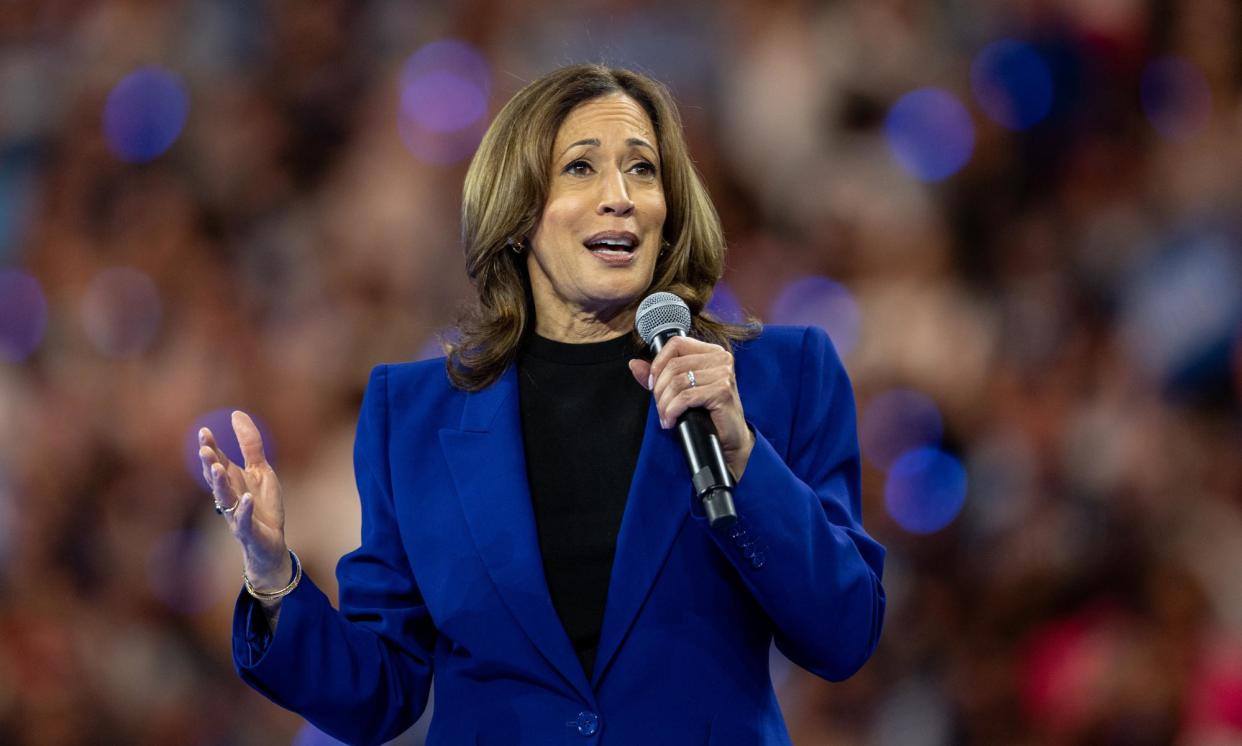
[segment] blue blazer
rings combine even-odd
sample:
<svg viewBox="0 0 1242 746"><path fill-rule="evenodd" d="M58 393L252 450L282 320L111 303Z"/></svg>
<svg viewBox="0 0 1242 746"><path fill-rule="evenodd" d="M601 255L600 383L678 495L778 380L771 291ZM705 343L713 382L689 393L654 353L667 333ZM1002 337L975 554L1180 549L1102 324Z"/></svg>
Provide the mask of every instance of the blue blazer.
<svg viewBox="0 0 1242 746"><path fill-rule="evenodd" d="M842 680L862 666L878 643L885 603L881 580L884 549L864 532L860 519L859 458L850 382L827 336L819 329L768 326L760 337L735 347L735 368L741 399L757 442L734 496L740 523L728 533L713 533L691 495L688 471L673 432L662 430L652 403L618 538L594 671L586 675L549 599L527 484L514 367L487 389L468 394L449 385L442 359L375 367L365 392L355 446L355 467L362 508L362 545L339 562L340 612L308 578L284 600L276 634L270 634L256 605L240 593L233 624L234 661L241 676L264 695L347 743L376 744L399 735L423 713L432 681L437 688L428 744L635 744L790 744L769 676L769 650L772 640L790 660L825 679Z"/></svg>

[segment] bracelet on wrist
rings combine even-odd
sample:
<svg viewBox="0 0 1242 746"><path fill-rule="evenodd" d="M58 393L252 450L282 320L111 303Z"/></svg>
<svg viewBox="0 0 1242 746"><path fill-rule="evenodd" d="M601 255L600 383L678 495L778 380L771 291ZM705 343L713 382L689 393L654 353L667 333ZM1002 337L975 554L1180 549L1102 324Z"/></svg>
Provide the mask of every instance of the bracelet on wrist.
<svg viewBox="0 0 1242 746"><path fill-rule="evenodd" d="M294 568L293 577L289 584L283 588L275 591L260 591L255 589L246 573L243 570L243 579L246 591L253 597L261 601L270 601L280 599L292 592L300 582L303 574L302 565L295 552L289 550Z"/></svg>

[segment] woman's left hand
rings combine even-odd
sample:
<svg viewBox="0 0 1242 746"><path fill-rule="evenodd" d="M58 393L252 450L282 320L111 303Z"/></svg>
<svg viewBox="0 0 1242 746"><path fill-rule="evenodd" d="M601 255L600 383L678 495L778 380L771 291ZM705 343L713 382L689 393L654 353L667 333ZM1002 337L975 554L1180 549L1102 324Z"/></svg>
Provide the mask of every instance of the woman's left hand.
<svg viewBox="0 0 1242 746"><path fill-rule="evenodd" d="M666 429L675 426L677 419L690 407L702 407L708 411L716 429L727 465L736 481L740 480L754 445L754 437L746 424L735 377L732 354L721 346L687 337L672 337L651 363L636 359L629 362L631 371L639 383L653 392L662 426ZM691 371L695 385L691 386Z"/></svg>

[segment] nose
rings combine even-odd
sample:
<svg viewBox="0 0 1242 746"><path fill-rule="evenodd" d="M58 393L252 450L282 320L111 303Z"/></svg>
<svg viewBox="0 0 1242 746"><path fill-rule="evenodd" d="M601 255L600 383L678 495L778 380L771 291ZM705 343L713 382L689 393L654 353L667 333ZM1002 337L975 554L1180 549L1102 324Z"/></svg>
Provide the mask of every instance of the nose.
<svg viewBox="0 0 1242 746"><path fill-rule="evenodd" d="M623 174L618 170L614 170L608 176L601 180L603 183L601 188L600 201L597 207L597 214L604 215L628 216L634 209L634 202L630 199Z"/></svg>

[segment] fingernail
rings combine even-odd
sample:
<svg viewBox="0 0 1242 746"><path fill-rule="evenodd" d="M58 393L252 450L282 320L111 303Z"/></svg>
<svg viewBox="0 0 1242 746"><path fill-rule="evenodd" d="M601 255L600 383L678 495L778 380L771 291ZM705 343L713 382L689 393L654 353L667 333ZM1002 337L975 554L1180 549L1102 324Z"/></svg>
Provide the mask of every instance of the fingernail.
<svg viewBox="0 0 1242 746"><path fill-rule="evenodd" d="M661 418L660 422L662 429L668 429L668 425L666 420L663 418Z"/></svg>
<svg viewBox="0 0 1242 746"><path fill-rule="evenodd" d="M201 428L198 434L199 442L205 444L206 440L206 430Z"/></svg>
<svg viewBox="0 0 1242 746"><path fill-rule="evenodd" d="M649 391L652 390L653 386L653 375L649 374L647 381L647 388Z"/></svg>

